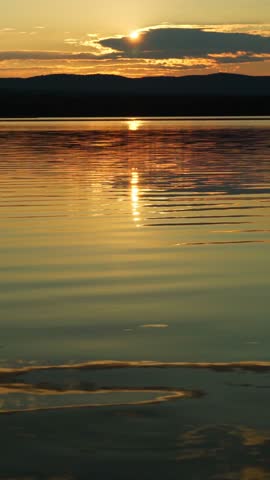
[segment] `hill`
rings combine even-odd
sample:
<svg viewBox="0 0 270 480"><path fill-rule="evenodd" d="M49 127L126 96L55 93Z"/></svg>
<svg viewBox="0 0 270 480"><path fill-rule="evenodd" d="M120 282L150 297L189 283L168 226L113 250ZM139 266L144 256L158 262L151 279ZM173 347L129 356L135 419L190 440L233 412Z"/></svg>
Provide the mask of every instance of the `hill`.
<svg viewBox="0 0 270 480"><path fill-rule="evenodd" d="M34 77L25 79L19 78L0 78L0 117L21 117L25 116L34 117L61 116L166 116L187 115L270 115L270 76L258 77L221 73L209 75L176 77L147 77L135 79L112 75L72 75L62 74Z"/></svg>
<svg viewBox="0 0 270 480"><path fill-rule="evenodd" d="M113 75L79 75L59 74L44 76L39 76L25 79L19 78L0 78L0 91L22 93L29 93L85 94L94 95L98 94L107 95L115 94L128 95L233 95L239 96L248 95L270 95L270 77L266 76L256 77L243 75L220 73L215 74L177 77L155 77L129 78Z"/></svg>

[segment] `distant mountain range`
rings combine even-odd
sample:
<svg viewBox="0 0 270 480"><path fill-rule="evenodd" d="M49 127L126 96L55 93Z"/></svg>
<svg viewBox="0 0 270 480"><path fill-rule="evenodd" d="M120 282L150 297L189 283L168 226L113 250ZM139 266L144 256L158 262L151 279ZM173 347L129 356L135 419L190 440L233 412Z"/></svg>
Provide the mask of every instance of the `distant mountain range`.
<svg viewBox="0 0 270 480"><path fill-rule="evenodd" d="M0 78L0 117L51 117L140 116L195 116L270 115L270 77L258 77L220 73L203 76L165 77L148 77L134 79L111 75L91 75L87 76L62 74L34 77L25 79L19 78Z"/></svg>
<svg viewBox="0 0 270 480"><path fill-rule="evenodd" d="M0 78L0 94L23 93L31 94L86 95L117 95L178 96L189 95L193 96L216 95L221 96L225 95L234 96L270 96L270 76L249 76L234 74L218 73L209 75L174 77L152 77L136 78L136 79L113 75L78 75L60 74L44 76L39 76L25 79L19 78Z"/></svg>

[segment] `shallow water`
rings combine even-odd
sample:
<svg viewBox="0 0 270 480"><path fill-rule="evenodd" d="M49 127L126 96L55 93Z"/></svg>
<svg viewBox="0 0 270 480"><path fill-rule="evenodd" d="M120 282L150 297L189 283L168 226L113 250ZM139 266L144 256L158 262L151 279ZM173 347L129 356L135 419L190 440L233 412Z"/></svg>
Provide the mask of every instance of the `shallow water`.
<svg viewBox="0 0 270 480"><path fill-rule="evenodd" d="M8 465L9 451L2 475L48 475L70 474L73 478L86 478L91 464L96 475L105 458L111 478L129 478L117 462L121 459L130 467L139 460L156 467L155 476L165 474L156 458L162 445L164 465L176 460L170 478L185 473L186 478L242 478L246 480L270 478L269 462L270 424L265 415L269 403L270 337L269 263L270 259L270 119L182 119L62 120L0 121L0 306L0 395L1 427L10 439L15 430L32 425L31 415L39 415L39 424L31 434L39 438L37 460L51 442L45 419L53 417L58 426L55 431L55 457L50 470L31 469L26 456L16 471ZM105 441L104 454L87 463L83 456L81 432L73 426L64 439L60 422L78 421L82 426L94 421L96 434L91 437L95 453L101 446L100 428L104 414L108 421L101 432L116 436L114 416L121 417L117 452ZM57 448L64 443L68 449L71 436L80 444L79 460L64 468L59 459L66 455ZM142 426L140 433L127 443L125 453L121 438L128 434L131 418ZM15 415L11 429L6 426L4 413L30 411ZM232 438L242 440L223 452L221 445L232 443ZM149 456L145 458L145 444L149 441ZM150 428L155 430L156 437L148 436ZM79 469L79 462L85 462L85 471ZM208 456L202 455L202 448L210 452ZM15 451L21 450L18 438ZM134 478L142 473L134 469ZM177 429L173 417L179 421Z"/></svg>

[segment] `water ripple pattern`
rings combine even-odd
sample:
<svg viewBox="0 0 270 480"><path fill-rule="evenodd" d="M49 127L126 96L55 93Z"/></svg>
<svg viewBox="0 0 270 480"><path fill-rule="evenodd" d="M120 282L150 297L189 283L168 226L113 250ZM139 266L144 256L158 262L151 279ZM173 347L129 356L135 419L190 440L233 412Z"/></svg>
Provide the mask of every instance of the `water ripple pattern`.
<svg viewBox="0 0 270 480"><path fill-rule="evenodd" d="M269 346L265 338L270 334L269 311L270 171L270 119L166 119L70 120L0 121L0 201L1 235L0 244L1 366L10 366L32 361L36 363L98 360L223 361L269 360Z"/></svg>

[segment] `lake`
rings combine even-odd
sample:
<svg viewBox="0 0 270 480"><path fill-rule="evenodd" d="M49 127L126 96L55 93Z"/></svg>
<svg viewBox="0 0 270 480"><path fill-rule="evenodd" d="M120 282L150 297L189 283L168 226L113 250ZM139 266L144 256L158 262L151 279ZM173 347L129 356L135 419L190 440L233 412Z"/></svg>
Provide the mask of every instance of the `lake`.
<svg viewBox="0 0 270 480"><path fill-rule="evenodd" d="M208 118L41 119L0 120L0 208L1 226L0 249L0 411L1 444L0 479L76 480L94 478L127 479L144 478L229 479L254 480L270 479L270 423L269 419L270 383L270 274L270 118Z"/></svg>

